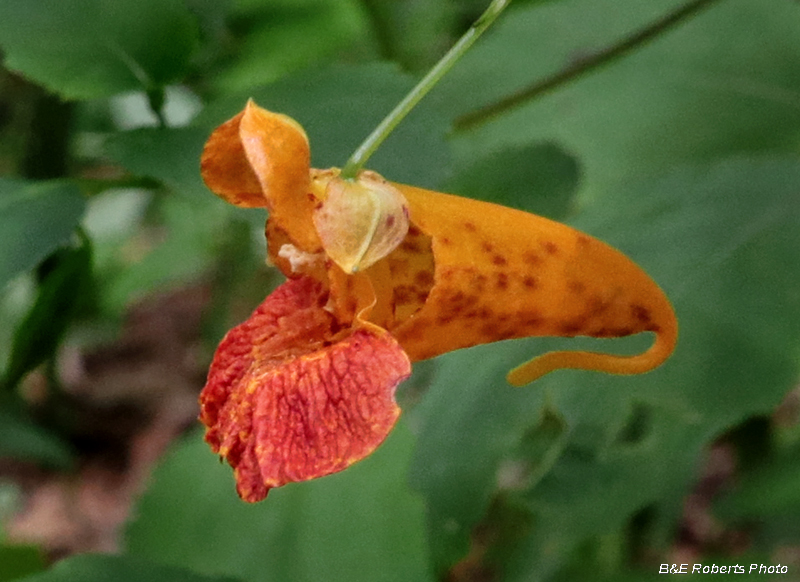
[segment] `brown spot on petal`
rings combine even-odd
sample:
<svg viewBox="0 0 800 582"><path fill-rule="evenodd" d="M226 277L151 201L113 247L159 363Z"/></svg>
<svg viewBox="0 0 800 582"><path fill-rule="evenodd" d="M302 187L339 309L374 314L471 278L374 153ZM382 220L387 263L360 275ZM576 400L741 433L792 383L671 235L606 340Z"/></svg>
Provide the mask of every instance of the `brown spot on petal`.
<svg viewBox="0 0 800 582"><path fill-rule="evenodd" d="M545 241L541 243L541 247L544 249L547 254L554 255L558 252L559 248L554 242L550 241Z"/></svg>
<svg viewBox="0 0 800 582"><path fill-rule="evenodd" d="M611 305L611 302L598 295L590 297L586 305L586 312L588 316L595 317L607 311Z"/></svg>
<svg viewBox="0 0 800 582"><path fill-rule="evenodd" d="M530 290L536 289L538 286L538 282L535 276L527 275L523 277L522 282L523 286Z"/></svg>
<svg viewBox="0 0 800 582"><path fill-rule="evenodd" d="M521 326L527 329L534 329L540 327L544 323L544 319L541 313L532 309L531 311L522 311L517 314L517 320Z"/></svg>
<svg viewBox="0 0 800 582"><path fill-rule="evenodd" d="M541 265L542 261L542 257L538 254L532 251L525 251L523 254L523 260L525 264L531 267L537 267Z"/></svg>
<svg viewBox="0 0 800 582"><path fill-rule="evenodd" d="M396 294L395 298L394 321L404 321L418 311L424 304L435 282L434 267L431 238L426 235L416 226L411 224L405 239L393 252L386 257L390 276L380 284L389 289L405 288L405 294L398 303Z"/></svg>
<svg viewBox="0 0 800 582"><path fill-rule="evenodd" d="M428 287L432 286L434 279L434 274L430 271L424 270L416 273L414 279L415 283L421 286Z"/></svg>
<svg viewBox="0 0 800 582"><path fill-rule="evenodd" d="M485 291L488 280L488 277L474 269L467 268L463 271L469 274L468 281L468 288L469 292L477 296L481 295Z"/></svg>
<svg viewBox="0 0 800 582"><path fill-rule="evenodd" d="M416 294L414 286L403 285L399 285L394 288L394 299L396 304L401 305L409 303L416 299Z"/></svg>
<svg viewBox="0 0 800 582"><path fill-rule="evenodd" d="M407 236L404 240L400 243L399 248L409 253L421 253L423 249L420 243L416 238Z"/></svg>
<svg viewBox="0 0 800 582"><path fill-rule="evenodd" d="M506 290L508 287L509 278L507 273L501 272L496 274L496 288L499 290Z"/></svg>
<svg viewBox="0 0 800 582"><path fill-rule="evenodd" d="M572 280L574 281L569 281L567 285L569 290L574 293L579 294L583 293L586 289L586 284L581 281L576 281Z"/></svg>
<svg viewBox="0 0 800 582"><path fill-rule="evenodd" d="M483 336L491 338L494 340L499 338L501 334L499 325L496 322L490 321L481 326L480 331Z"/></svg>
<svg viewBox="0 0 800 582"><path fill-rule="evenodd" d="M649 309L641 305L633 304L631 307L631 312L634 318L638 321L643 324L649 324L652 318Z"/></svg>
<svg viewBox="0 0 800 582"><path fill-rule="evenodd" d="M559 325L559 330L563 335L567 336L571 336L576 335L581 331L585 330L587 322L586 318L581 317L574 320L564 322Z"/></svg>
<svg viewBox="0 0 800 582"><path fill-rule="evenodd" d="M491 257L491 261L493 265L503 266L507 264L507 260L504 256L497 254L496 254Z"/></svg>
<svg viewBox="0 0 800 582"><path fill-rule="evenodd" d="M464 221L464 228L469 232L473 233L477 231L477 227L474 223L470 221L466 221L465 223Z"/></svg>
<svg viewBox="0 0 800 582"><path fill-rule="evenodd" d="M493 317L494 313L492 309L486 306L480 306L472 309L463 314L463 317L469 319L489 319Z"/></svg>

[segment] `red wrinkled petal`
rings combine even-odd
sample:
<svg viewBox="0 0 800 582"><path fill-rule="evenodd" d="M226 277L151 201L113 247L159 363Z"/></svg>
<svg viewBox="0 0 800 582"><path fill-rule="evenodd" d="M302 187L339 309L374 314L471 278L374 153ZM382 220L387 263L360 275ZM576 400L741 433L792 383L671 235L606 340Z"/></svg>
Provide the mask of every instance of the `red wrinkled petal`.
<svg viewBox="0 0 800 582"><path fill-rule="evenodd" d="M393 337L379 330L360 329L332 344L335 323L330 313L323 309L327 296L319 284L309 277L288 281L267 298L248 320L230 331L220 345L211 366L207 383L201 395L201 421L208 427L206 439L214 451L225 457L234 469L239 495L246 501L255 502L264 498L270 488L326 475L343 469L371 453L385 438L401 413L394 400L395 387L410 374L410 362Z"/></svg>

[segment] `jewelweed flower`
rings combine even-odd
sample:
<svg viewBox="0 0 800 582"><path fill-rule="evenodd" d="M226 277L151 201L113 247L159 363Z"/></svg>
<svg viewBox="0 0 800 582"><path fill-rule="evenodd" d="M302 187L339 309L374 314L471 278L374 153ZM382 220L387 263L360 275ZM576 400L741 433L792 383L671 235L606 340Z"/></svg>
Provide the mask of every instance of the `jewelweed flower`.
<svg viewBox="0 0 800 582"><path fill-rule="evenodd" d="M201 165L203 178L211 190L233 205L268 209L266 232L269 259L289 279L272 293L245 322L228 332L216 351L200 401L207 443L233 467L239 496L250 503L263 499L271 488L336 472L369 455L385 438L401 413L393 396L398 385L410 375L411 363L479 344L533 336L573 336L618 337L648 331L656 334L652 347L639 355L623 356L581 351L551 351L509 372L508 382L520 386L558 368L576 368L628 375L650 371L669 357L677 340L677 325L671 305L660 288L630 259L599 240L560 223L514 209L386 181L375 172L363 171L353 181L342 178L338 169L311 170L309 144L303 128L289 117L263 110L250 101L244 111L215 130L204 148Z"/></svg>

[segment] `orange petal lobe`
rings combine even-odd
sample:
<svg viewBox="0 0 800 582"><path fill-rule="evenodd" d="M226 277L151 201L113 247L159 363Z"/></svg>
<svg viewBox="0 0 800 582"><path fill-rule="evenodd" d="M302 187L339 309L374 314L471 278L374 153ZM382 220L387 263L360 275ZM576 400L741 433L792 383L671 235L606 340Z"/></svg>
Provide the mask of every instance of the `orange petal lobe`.
<svg viewBox="0 0 800 582"><path fill-rule="evenodd" d="M207 186L220 197L232 204L244 207L265 207L267 202L262 192L261 184L252 169L244 151L239 134L240 123L244 113L242 112L217 128L206 143L201 157L201 174Z"/></svg>
<svg viewBox="0 0 800 582"><path fill-rule="evenodd" d="M371 453L387 436L400 412L394 400L395 387L410 374L410 362L393 337L372 328L359 329L340 339L332 330L336 327L330 314L323 309L327 294L312 278L301 278L285 283L269 296L247 321L230 331L218 348L201 398L201 420L207 427L206 439L214 451L225 457L234 469L239 494L245 501L254 502L263 499L272 487L323 476L343 469Z"/></svg>
<svg viewBox="0 0 800 582"><path fill-rule="evenodd" d="M270 214L270 219L291 236L297 249L308 252L316 252L321 245L313 225L312 214L316 202L309 198L311 178L310 173L310 148L305 132L297 122L285 115L271 112L261 108L250 101L243 112L239 128L241 143L249 163L261 186Z"/></svg>
<svg viewBox="0 0 800 582"><path fill-rule="evenodd" d="M516 369L508 379L515 384L524 384L558 367L572 367L620 373L640 373L661 364L673 350L677 337L677 325L672 307L656 283L625 255L600 241L560 223L506 207L405 186L398 186L408 201L412 223L431 238L435 269L434 283L423 307L390 329L413 361L428 358L456 349L505 339L535 336L569 336L620 337L644 331L657 333L655 346L643 354L627 358L582 352L558 352Z"/></svg>

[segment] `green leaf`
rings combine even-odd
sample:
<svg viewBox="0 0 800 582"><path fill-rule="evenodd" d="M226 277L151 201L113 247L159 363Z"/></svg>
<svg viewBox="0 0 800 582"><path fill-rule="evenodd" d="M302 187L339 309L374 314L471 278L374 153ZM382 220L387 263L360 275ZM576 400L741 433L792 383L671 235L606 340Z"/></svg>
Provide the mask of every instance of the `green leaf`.
<svg viewBox="0 0 800 582"><path fill-rule="evenodd" d="M272 491L266 500L256 505L245 504L236 496L231 469L217 460L197 434L175 450L155 473L153 486L143 497L135 513L138 517L128 530L128 546L131 553L174 565L189 566L206 573L224 572L254 582L279 580L342 582L429 581L423 526L423 506L417 496L410 494L405 482L405 473L413 439L401 422L374 455L338 474L305 483L293 484Z"/></svg>
<svg viewBox="0 0 800 582"><path fill-rule="evenodd" d="M214 196L205 186L200 175L200 158L204 144L210 133L209 129L202 127L188 127L186 128L146 128L112 134L104 143L104 152L135 175L156 178L176 193L190 197Z"/></svg>
<svg viewBox="0 0 800 582"><path fill-rule="evenodd" d="M510 147L494 152L457 171L455 177L447 183L447 189L468 197L485 200L556 219L563 219L571 212L580 177L578 161L554 144L527 144L519 147ZM526 193L524 200L518 195L522 190Z"/></svg>
<svg viewBox="0 0 800 582"><path fill-rule="evenodd" d="M369 38L365 19L359 3L353 0L315 0L289 3L259 2L248 6L241 1L229 17L234 29L238 23L246 22L247 26L239 41L239 48L235 58L213 80L216 87L226 92L245 91L306 67L332 61L343 52L356 52Z"/></svg>
<svg viewBox="0 0 800 582"><path fill-rule="evenodd" d="M74 454L70 446L57 435L45 427L35 423L22 414L15 414L9 409L0 409L0 457L13 458L25 461L34 461L45 466L63 470L72 468L74 458Z"/></svg>
<svg viewBox="0 0 800 582"><path fill-rule="evenodd" d="M411 467L411 485L424 494L428 503L428 527L434 565L438 574L467 553L470 530L486 511L495 487L500 457L515 444L515 438L535 423L544 399L539 391L515 390L504 385L503 375L498 375L498 364L504 350L490 347L478 349L482 352L490 351L488 360L476 359L473 350L463 350L440 359L436 376L424 399L413 413L421 428Z"/></svg>
<svg viewBox="0 0 800 582"><path fill-rule="evenodd" d="M92 99L130 90L154 91L180 78L185 72L197 39L196 23L186 7L180 0L73 0L69 2L58 0L4 0L0 5L0 43L6 56L5 65L68 99Z"/></svg>
<svg viewBox="0 0 800 582"><path fill-rule="evenodd" d="M76 317L86 312L92 302L92 253L90 240L84 238L78 248L62 248L50 256L40 267L40 279L38 295L34 304L18 326L14 335L11 353L2 384L3 390L13 390L25 374L52 357L58 348L65 333Z"/></svg>
<svg viewBox="0 0 800 582"><path fill-rule="evenodd" d="M217 576L205 576L186 570L158 565L139 559L123 556L95 555L79 555L59 561L50 571L24 578L24 582L106 582L112 580L116 582L237 582L233 578Z"/></svg>
<svg viewBox="0 0 800 582"><path fill-rule="evenodd" d="M400 3L393 0L368 0L363 3L371 20L375 38L379 46L381 58L400 63L405 70L423 73L439 59L448 45L456 41L456 25L478 16L486 3L473 3L474 7L466 6L464 2L454 3L413 0Z"/></svg>
<svg viewBox="0 0 800 582"><path fill-rule="evenodd" d="M4 249L0 257L0 289L14 277L32 268L48 255L68 240L82 216L85 208L85 202L76 186L65 183L47 183L25 184L21 182L0 179L0 248Z"/></svg>
<svg viewBox="0 0 800 582"><path fill-rule="evenodd" d="M675 355L661 368L644 376L618 377L586 372L558 371L521 390L504 385L506 370L548 347L624 352L645 349L647 338L620 340L524 340L466 350L442 358L436 379L418 410L421 431L412 467L413 483L429 500L429 526L436 569L442 571L464 555L470 534L498 492L498 471L539 421L543 407L557 412L566 424L568 436L546 474L513 494L532 516L534 528L516 543L515 552L501 565L509 581L539 579L563 567L580 541L615 530L640 509L652 507L670 530L679 516L680 501L694 475L698 454L709 441L751 415L768 413L795 384L800 373L800 263L795 259L800 240L800 166L794 158L735 158L715 165L684 168L608 195L583 209L573 224L625 251L663 285L676 308L682 332Z"/></svg>
<svg viewBox="0 0 800 582"><path fill-rule="evenodd" d="M678 163L709 161L740 153L795 150L800 114L793 97L800 91L800 77L789 72L800 66L800 47L791 41L800 34L800 12L792 0L774 0L767 5L759 0L732 0L718 3L649 44L618 61L559 88L480 127L455 135L454 148L464 164L485 152L534 140L555 142L582 160L584 196L615 188L627 180L665 172ZM626 37L684 2L641 3L635 0L576 0L510 10L487 36L483 38L429 97L441 105L449 104L452 117L493 102Z"/></svg>
<svg viewBox="0 0 800 582"><path fill-rule="evenodd" d="M36 547L32 546L10 545L0 544L0 582L9 582L34 573L39 572L45 569L45 565L44 558L40 549Z"/></svg>

